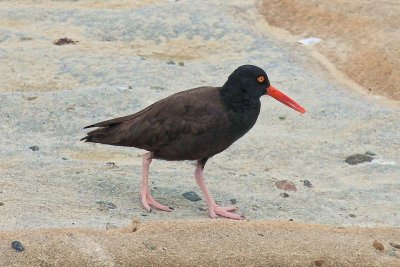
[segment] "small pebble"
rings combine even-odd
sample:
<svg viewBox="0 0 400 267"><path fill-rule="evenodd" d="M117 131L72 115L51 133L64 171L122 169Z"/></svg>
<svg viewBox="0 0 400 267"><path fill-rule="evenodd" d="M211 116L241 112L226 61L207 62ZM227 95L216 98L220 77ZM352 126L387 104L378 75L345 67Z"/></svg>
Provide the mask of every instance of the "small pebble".
<svg viewBox="0 0 400 267"><path fill-rule="evenodd" d="M277 181L275 184L277 188L282 190L289 191L297 191L297 189L293 182L291 182L287 180L279 180L281 181Z"/></svg>
<svg viewBox="0 0 400 267"><path fill-rule="evenodd" d="M199 207L199 210L202 211L208 211L203 207Z"/></svg>
<svg viewBox="0 0 400 267"><path fill-rule="evenodd" d="M289 196L289 194L288 194L284 192L285 193L280 193L280 196L286 198L290 197Z"/></svg>
<svg viewBox="0 0 400 267"><path fill-rule="evenodd" d="M39 149L39 147L37 146L30 146L29 149L31 149L33 151L38 151Z"/></svg>
<svg viewBox="0 0 400 267"><path fill-rule="evenodd" d="M237 201L235 198L231 198L233 199L230 199L230 203L233 205L234 205L238 202Z"/></svg>
<svg viewBox="0 0 400 267"><path fill-rule="evenodd" d="M62 157L62 160L68 160L68 158L64 157Z"/></svg>
<svg viewBox="0 0 400 267"><path fill-rule="evenodd" d="M111 167L111 168L116 166L117 165L113 162L107 162L106 165L107 167Z"/></svg>
<svg viewBox="0 0 400 267"><path fill-rule="evenodd" d="M279 116L278 118L281 120L285 120L287 118L284 116Z"/></svg>
<svg viewBox="0 0 400 267"><path fill-rule="evenodd" d="M79 41L75 41L71 39L67 38L61 38L52 42L54 43L52 44L57 45L73 44L75 44Z"/></svg>
<svg viewBox="0 0 400 267"><path fill-rule="evenodd" d="M39 97L35 96L30 96L25 98L27 101L31 101L36 99Z"/></svg>
<svg viewBox="0 0 400 267"><path fill-rule="evenodd" d="M345 160L345 162L351 165L354 165L359 164L365 162L370 162L374 159L372 157L364 154L353 154L355 155L348 156Z"/></svg>
<svg viewBox="0 0 400 267"><path fill-rule="evenodd" d="M184 66L184 62L179 62L179 66Z"/></svg>
<svg viewBox="0 0 400 267"><path fill-rule="evenodd" d="M119 228L115 225L110 223L107 223L106 226L106 230L109 230Z"/></svg>
<svg viewBox="0 0 400 267"><path fill-rule="evenodd" d="M371 151L366 151L365 154L369 156L374 156L377 154Z"/></svg>
<svg viewBox="0 0 400 267"><path fill-rule="evenodd" d="M389 244L393 247L397 249L400 249L400 244L398 244L390 242Z"/></svg>
<svg viewBox="0 0 400 267"><path fill-rule="evenodd" d="M141 222L140 221L140 220L136 218L132 220L132 232L136 232L137 231L139 227Z"/></svg>
<svg viewBox="0 0 400 267"><path fill-rule="evenodd" d="M166 63L170 65L175 65L176 63L174 61L170 60Z"/></svg>
<svg viewBox="0 0 400 267"><path fill-rule="evenodd" d="M324 265L325 263L325 261L321 259L316 259L318 260L314 260L315 267L316 266L318 266L319 267Z"/></svg>
<svg viewBox="0 0 400 267"><path fill-rule="evenodd" d="M295 221L292 219L292 218L288 220L290 221Z"/></svg>
<svg viewBox="0 0 400 267"><path fill-rule="evenodd" d="M373 245L373 246L376 250L383 251L384 249L384 247L382 243L376 240L374 240Z"/></svg>
<svg viewBox="0 0 400 267"><path fill-rule="evenodd" d="M357 216L354 214L349 214L348 216L352 218L355 218Z"/></svg>
<svg viewBox="0 0 400 267"><path fill-rule="evenodd" d="M4 203L2 202L0 202L0 206L4 206Z"/></svg>
<svg viewBox="0 0 400 267"><path fill-rule="evenodd" d="M189 200L194 202L197 201L201 200L201 197L196 193L192 191L188 191L190 192L186 192L182 194L185 198Z"/></svg>
<svg viewBox="0 0 400 267"><path fill-rule="evenodd" d="M308 180L303 180L303 184L305 187L312 188L313 187L312 183Z"/></svg>
<svg viewBox="0 0 400 267"><path fill-rule="evenodd" d="M25 250L25 249L21 243L20 241L14 241L11 243L11 247L17 251L17 252L21 252Z"/></svg>

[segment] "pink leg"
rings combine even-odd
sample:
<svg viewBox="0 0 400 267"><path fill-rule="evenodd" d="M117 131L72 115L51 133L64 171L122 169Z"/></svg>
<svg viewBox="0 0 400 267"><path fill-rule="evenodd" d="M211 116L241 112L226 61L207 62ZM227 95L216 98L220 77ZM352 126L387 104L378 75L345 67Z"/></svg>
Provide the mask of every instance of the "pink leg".
<svg viewBox="0 0 400 267"><path fill-rule="evenodd" d="M140 193L141 195L142 203L145 209L150 212L151 210L151 206L152 206L160 210L166 211L170 211L173 209L168 207L157 202L151 195L149 191L148 181L149 179L149 167L152 160L152 155L150 152L143 155L142 168L142 180Z"/></svg>
<svg viewBox="0 0 400 267"><path fill-rule="evenodd" d="M240 215L233 213L229 212L237 209L238 208L234 206L226 207L220 207L216 204L207 187L205 183L205 179L203 173L203 166L199 160L195 171L195 175L196 181L203 193L206 199L209 211L209 216L212 218L216 218L218 215L221 216L232 219L240 220L244 219L244 217Z"/></svg>

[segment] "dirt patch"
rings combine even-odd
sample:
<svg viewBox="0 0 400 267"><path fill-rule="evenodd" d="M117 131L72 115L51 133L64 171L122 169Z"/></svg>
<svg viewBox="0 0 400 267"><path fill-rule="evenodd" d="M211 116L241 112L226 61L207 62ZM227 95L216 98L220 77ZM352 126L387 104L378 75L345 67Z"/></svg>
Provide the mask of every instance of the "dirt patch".
<svg viewBox="0 0 400 267"><path fill-rule="evenodd" d="M400 101L400 44L399 40L400 32L398 25L400 25L400 7L395 0L380 2L365 0L349 1L338 0L332 1L312 0L284 0L282 1L263 1L263 12L267 21L270 25L286 29L292 33L304 37L317 37L322 39L321 43L314 45L316 49L330 60L340 70L371 93L388 97Z"/></svg>

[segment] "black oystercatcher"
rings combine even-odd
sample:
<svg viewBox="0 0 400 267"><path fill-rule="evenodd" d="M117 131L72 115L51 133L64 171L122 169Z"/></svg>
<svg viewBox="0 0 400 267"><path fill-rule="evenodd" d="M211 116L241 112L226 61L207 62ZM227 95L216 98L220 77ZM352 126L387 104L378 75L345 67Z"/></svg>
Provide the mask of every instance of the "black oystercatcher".
<svg viewBox="0 0 400 267"><path fill-rule="evenodd" d="M99 127L80 140L97 143L119 146L134 147L150 151L143 155L142 170L142 180L140 192L143 206L149 212L152 207L165 211L169 211L173 209L159 203L151 196L148 186L149 165L153 159L162 159L171 161L190 160L196 160L195 178L207 201L210 217L215 218L221 216L233 219L240 219L244 217L231 212L237 207L219 207L209 192L205 183L203 172L206 161L211 157L223 151L252 128L256 121L260 111L260 96L269 95L298 112L304 113L305 109L287 96L271 86L266 73L259 67L251 65L244 65L236 69L229 77L226 83L221 87L201 87L180 92L163 99L134 114L97 123L84 128Z"/></svg>

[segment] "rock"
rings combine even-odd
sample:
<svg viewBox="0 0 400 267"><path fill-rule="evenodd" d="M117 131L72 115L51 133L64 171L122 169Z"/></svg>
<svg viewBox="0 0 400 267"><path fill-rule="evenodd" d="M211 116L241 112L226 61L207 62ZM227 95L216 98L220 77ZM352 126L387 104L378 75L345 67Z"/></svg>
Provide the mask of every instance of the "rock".
<svg viewBox="0 0 400 267"><path fill-rule="evenodd" d="M374 159L372 157L364 154L353 154L355 155L348 156L345 160L345 162L351 165L354 165L359 164L365 162L370 162Z"/></svg>
<svg viewBox="0 0 400 267"><path fill-rule="evenodd" d="M184 66L184 62L179 62L179 66Z"/></svg>
<svg viewBox="0 0 400 267"><path fill-rule="evenodd" d="M317 265L319 267L324 265L325 263L325 261L321 259L318 259L313 261L316 267Z"/></svg>
<svg viewBox="0 0 400 267"><path fill-rule="evenodd" d="M313 186L312 183L308 180L304 180L302 181L304 186L310 188L314 187Z"/></svg>
<svg viewBox="0 0 400 267"><path fill-rule="evenodd" d="M4 204L3 202L0 202L0 207L5 205Z"/></svg>
<svg viewBox="0 0 400 267"><path fill-rule="evenodd" d="M201 197L196 193L192 191L188 191L190 192L186 192L182 194L185 198L189 200L194 202L197 201L201 200Z"/></svg>
<svg viewBox="0 0 400 267"><path fill-rule="evenodd" d="M116 163L112 162L108 162L107 161L106 166L111 168L116 166Z"/></svg>
<svg viewBox="0 0 400 267"><path fill-rule="evenodd" d="M369 156L374 156L377 154L371 151L366 151L365 154Z"/></svg>
<svg viewBox="0 0 400 267"><path fill-rule="evenodd" d="M287 118L284 116L279 116L278 118L281 120L285 120Z"/></svg>
<svg viewBox="0 0 400 267"><path fill-rule="evenodd" d="M21 252L25 250L25 249L20 241L14 241L11 243L11 247L17 251L17 252Z"/></svg>
<svg viewBox="0 0 400 267"><path fill-rule="evenodd" d="M282 190L289 191L297 191L297 189L293 182L291 182L287 180L279 180L281 181L277 181L275 184L277 188Z"/></svg>
<svg viewBox="0 0 400 267"><path fill-rule="evenodd" d="M400 249L400 244L398 244L390 242L389 244L393 247L397 249Z"/></svg>
<svg viewBox="0 0 400 267"><path fill-rule="evenodd" d="M61 38L54 41L53 42L54 45L62 45L71 44L75 44L79 41L75 41L71 39L64 37L66 38Z"/></svg>
<svg viewBox="0 0 400 267"><path fill-rule="evenodd" d="M106 226L106 230L109 230L119 228L115 225L110 223L107 223Z"/></svg>
<svg viewBox="0 0 400 267"><path fill-rule="evenodd" d="M132 220L132 232L136 232L137 231L139 227L141 222L140 221L140 220L136 218Z"/></svg>
<svg viewBox="0 0 400 267"><path fill-rule="evenodd" d="M170 60L166 63L170 65L175 65L176 63L174 61Z"/></svg>
<svg viewBox="0 0 400 267"><path fill-rule="evenodd" d="M31 149L33 151L38 151L39 149L39 147L34 145L35 146L30 146L29 149Z"/></svg>
<svg viewBox="0 0 400 267"><path fill-rule="evenodd" d="M235 198L231 198L233 199L230 199L230 203L233 205L234 205L238 202L237 201Z"/></svg>
<svg viewBox="0 0 400 267"><path fill-rule="evenodd" d="M372 244L375 249L381 251L385 250L384 249L384 245L380 242L376 240L374 240L373 244Z"/></svg>
<svg viewBox="0 0 400 267"><path fill-rule="evenodd" d="M348 216L352 218L355 218L357 216L354 214L349 214Z"/></svg>
<svg viewBox="0 0 400 267"><path fill-rule="evenodd" d="M288 198L289 196L289 194L288 194L284 192L285 193L280 193L280 196L284 198Z"/></svg>

